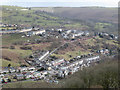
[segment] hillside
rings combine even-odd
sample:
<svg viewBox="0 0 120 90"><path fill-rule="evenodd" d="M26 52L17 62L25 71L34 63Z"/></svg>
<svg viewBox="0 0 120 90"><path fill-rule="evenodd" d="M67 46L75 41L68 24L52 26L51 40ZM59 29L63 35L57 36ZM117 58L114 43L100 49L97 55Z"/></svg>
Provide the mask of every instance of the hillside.
<svg viewBox="0 0 120 90"><path fill-rule="evenodd" d="M22 24L26 25L30 27L31 26L37 26L43 28L59 28L61 27L65 29L74 29L83 30L96 31L107 32L115 34L119 33L118 32L117 27L118 29L117 22L117 9L115 8L107 8L89 7L84 8L76 7L75 8L69 7L55 7L43 8L39 7L31 8L18 7L14 6L3 6L2 13L2 15L3 23L10 24Z"/></svg>
<svg viewBox="0 0 120 90"><path fill-rule="evenodd" d="M43 28L57 28L61 27L61 26L65 28L69 28L69 26L74 25L72 26L80 29L84 28L88 27L85 25L81 25L81 23L77 23L76 21L76 23L71 21L72 22L68 24L68 21L70 20L64 19L62 18L51 14L46 12L42 11L31 10L31 8L18 7L14 6L3 6L2 9L2 19L3 23L10 24L24 24L30 27L31 26L35 26L33 27L37 26Z"/></svg>
<svg viewBox="0 0 120 90"><path fill-rule="evenodd" d="M5 6L3 6L2 11L3 11L2 15L3 21L3 23L12 24L23 24L35 26L36 24L36 26L38 25L42 27L45 26L43 27L52 26L60 26L60 22L62 22L64 21L58 18L59 17L54 17L49 15L44 12L39 12L24 8L20 7Z"/></svg>
<svg viewBox="0 0 120 90"><path fill-rule="evenodd" d="M100 21L100 17L97 17L99 14L98 15L94 13L99 13L104 11L104 13L102 13L102 17L105 13L105 11L109 10L108 17L110 20L110 15L116 15L116 9L112 8L91 8L58 8L60 7L52 8L53 7L49 8L28 8L12 6L3 6L2 9L3 13L2 14L3 23L10 24L22 24L26 26L26 27L37 26L40 28L49 28L47 29L55 28L59 28L62 26L63 29L74 29L83 30L94 31L98 32L98 31L102 32L106 32L116 34L118 33L117 26L117 24L115 24L108 22L102 22ZM28 39L33 41L36 37L36 39L38 38L39 39L41 37L36 36L29 38L30 37L21 38L21 34L16 34L12 35L4 35L2 41L3 39L2 43L3 47L8 47L8 49L3 49L3 59L10 58L8 59L18 63L21 56L19 55L23 55L22 56L21 60L23 61L24 60L22 59L31 54L31 51L27 50L28 53L26 53L26 51L20 49L21 46L15 46L16 50L10 50L10 47L16 43L23 43L27 42ZM75 56L77 54L79 49L76 51L71 52L73 51L64 54L64 58L66 58L67 59L69 57L68 54L73 54L74 52ZM45 45L39 45L39 47L34 47L32 48L37 49L44 46L45 48L49 46ZM94 18L96 21L87 19L92 17L96 17L96 19ZM83 15L87 21L83 20L82 21ZM15 56L11 58L10 54L10 53ZM90 11L90 9L94 10L96 11L90 12ZM113 17L111 19L115 20L117 18ZM91 13L89 14L84 14L88 12L89 12ZM74 18L78 18L77 20ZM61 55L62 56L60 53L59 56ZM62 18L65 17L67 18ZM92 43L94 44L93 41ZM57 56L59 55L54 55ZM1 12L1 8L0 10ZM106 15L105 17L107 17Z"/></svg>
<svg viewBox="0 0 120 90"><path fill-rule="evenodd" d="M115 8L101 8L95 7L87 8L62 8L58 7L54 8L53 7L47 8L29 8L13 6L3 6L0 12L4 12L2 14L3 23L0 23L1 27L0 28L2 40L2 60L1 58L2 64L3 72L1 72L1 80L3 84L3 88L106 88L104 89L113 88L118 88L118 56L120 49L118 43L118 36L115 34L118 34L117 25L117 19L116 15L117 13ZM2 33L8 31L13 31L10 33Z"/></svg>
<svg viewBox="0 0 120 90"><path fill-rule="evenodd" d="M116 8L111 8L95 7L48 7L50 8L46 7L34 7L36 8L31 8L32 10L43 11L51 13L54 15L61 17L66 18L73 21L77 22L81 22L85 25L90 27L89 30L101 31L106 32L113 33L117 34L118 32L117 28L118 30L117 22L118 24L118 9Z"/></svg>
<svg viewBox="0 0 120 90"><path fill-rule="evenodd" d="M96 7L55 7L53 8L31 8L34 10L39 10L53 13L59 16L64 17L76 19L82 20L86 20L101 21L108 22L117 23L117 18L118 20L117 14L118 16L118 12L117 8L110 8Z"/></svg>
<svg viewBox="0 0 120 90"><path fill-rule="evenodd" d="M100 62L99 64L100 65L92 66L89 68L82 69L84 70L82 71L77 72L69 77L67 77L69 78L65 80L65 84L62 86L65 88L106 88L104 89L108 90L108 88L115 88L119 87L118 84L119 80L118 82L118 61L117 61L118 59L116 58L112 60L109 58L107 59L105 59L104 62ZM75 82L70 82L73 81Z"/></svg>

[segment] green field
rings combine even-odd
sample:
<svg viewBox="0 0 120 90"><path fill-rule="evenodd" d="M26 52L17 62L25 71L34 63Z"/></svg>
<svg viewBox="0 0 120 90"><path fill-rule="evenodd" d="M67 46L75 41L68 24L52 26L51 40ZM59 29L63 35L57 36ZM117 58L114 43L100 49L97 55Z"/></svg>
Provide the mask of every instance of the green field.
<svg viewBox="0 0 120 90"><path fill-rule="evenodd" d="M21 7L19 7L11 6L7 7L9 6L3 6L3 14L2 12L3 16L2 14L3 23L18 24L25 24L25 25L29 24L29 26L33 26L34 23L34 27L36 25L38 25L42 27L56 27L61 26L61 23L64 23L65 20L61 19L62 18L55 16L50 15L52 14L48 14L44 12L41 12L37 11L37 12L34 10L30 10L24 11L20 10L25 8ZM6 9L9 8L9 10Z"/></svg>
<svg viewBox="0 0 120 90"><path fill-rule="evenodd" d="M19 42L23 43L28 41L26 40L30 40L33 41L35 39L39 39L40 37L39 36L25 37L24 38L20 37L24 34L5 34L7 35L3 35L2 38L2 45L13 45L13 43L21 43Z"/></svg>
<svg viewBox="0 0 120 90"><path fill-rule="evenodd" d="M18 54L22 57L20 58L26 58L24 57L28 56L32 54L32 51L31 50L27 50L15 49L2 49L8 51L9 52Z"/></svg>
<svg viewBox="0 0 120 90"><path fill-rule="evenodd" d="M1 63L0 66L5 67L9 66L8 65L8 64L12 64L10 65L14 67L21 66L19 64L11 61L9 61L2 59L1 61L0 59Z"/></svg>
<svg viewBox="0 0 120 90"><path fill-rule="evenodd" d="M77 56L82 55L89 54L91 52L87 51L70 51L68 52L64 53L66 54L52 54L52 56L60 57L66 59L64 60L69 60Z"/></svg>
<svg viewBox="0 0 120 90"><path fill-rule="evenodd" d="M35 88L56 88L61 86L55 83L48 83L42 80L39 81L24 81L11 83L5 84L4 83L3 88L32 88L30 87Z"/></svg>

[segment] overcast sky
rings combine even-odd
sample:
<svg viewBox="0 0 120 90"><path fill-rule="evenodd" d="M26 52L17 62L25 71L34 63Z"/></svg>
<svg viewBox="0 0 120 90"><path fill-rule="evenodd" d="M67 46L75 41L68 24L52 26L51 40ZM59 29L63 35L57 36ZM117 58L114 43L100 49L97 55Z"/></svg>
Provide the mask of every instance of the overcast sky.
<svg viewBox="0 0 120 90"><path fill-rule="evenodd" d="M0 5L14 5L18 6L33 7L57 7L55 6L61 7L59 6L66 7L77 7L90 6L94 6L109 7L118 7L118 3L120 0L0 0L1 1Z"/></svg>

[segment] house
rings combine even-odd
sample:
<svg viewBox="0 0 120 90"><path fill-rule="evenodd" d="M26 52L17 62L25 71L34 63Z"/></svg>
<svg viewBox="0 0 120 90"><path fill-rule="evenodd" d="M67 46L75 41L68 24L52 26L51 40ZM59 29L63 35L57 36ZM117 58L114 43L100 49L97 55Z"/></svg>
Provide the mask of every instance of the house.
<svg viewBox="0 0 120 90"><path fill-rule="evenodd" d="M69 34L73 31L71 30L67 30L66 33Z"/></svg>
<svg viewBox="0 0 120 90"><path fill-rule="evenodd" d="M69 72L70 71L66 70L64 72L65 76L67 76Z"/></svg>
<svg viewBox="0 0 120 90"><path fill-rule="evenodd" d="M4 78L5 75L4 74L0 74L0 78Z"/></svg>
<svg viewBox="0 0 120 90"><path fill-rule="evenodd" d="M84 32L85 36L89 36L91 34L87 31Z"/></svg>
<svg viewBox="0 0 120 90"><path fill-rule="evenodd" d="M51 62L53 66L56 66L61 64L65 62L64 59L59 59Z"/></svg>
<svg viewBox="0 0 120 90"><path fill-rule="evenodd" d="M106 55L104 54L109 54L109 50L107 49L101 49L103 50L98 50L97 53L100 53Z"/></svg>
<svg viewBox="0 0 120 90"><path fill-rule="evenodd" d="M66 39L69 38L67 34L65 33L60 34L62 35L62 37Z"/></svg>
<svg viewBox="0 0 120 90"><path fill-rule="evenodd" d="M33 74L32 74L29 72L28 71L25 75L26 79L33 78L34 78Z"/></svg>
<svg viewBox="0 0 120 90"><path fill-rule="evenodd" d="M44 59L49 53L49 51L45 52L39 59L40 61Z"/></svg>
<svg viewBox="0 0 120 90"><path fill-rule="evenodd" d="M33 30L28 32L27 31L27 36L38 35L42 34L46 32L45 30Z"/></svg>
<svg viewBox="0 0 120 90"><path fill-rule="evenodd" d="M40 71L42 72L37 72L33 73L35 77L39 77L40 79L44 79L46 75L47 76L48 75L48 71Z"/></svg>
<svg viewBox="0 0 120 90"><path fill-rule="evenodd" d="M17 72L20 72L18 71L23 72L28 70L28 67L19 67Z"/></svg>
<svg viewBox="0 0 120 90"><path fill-rule="evenodd" d="M64 70L68 69L68 66L64 66L59 68L61 69L59 70Z"/></svg>
<svg viewBox="0 0 120 90"><path fill-rule="evenodd" d="M17 80L21 80L25 79L25 76L22 74L16 74L16 76L15 76Z"/></svg>
<svg viewBox="0 0 120 90"><path fill-rule="evenodd" d="M47 75L48 73L48 71L42 71L42 73L41 71L42 75Z"/></svg>
<svg viewBox="0 0 120 90"><path fill-rule="evenodd" d="M64 71L59 71L57 75L58 77L63 78L65 77Z"/></svg>
<svg viewBox="0 0 120 90"><path fill-rule="evenodd" d="M104 53L102 54L109 54L109 50L108 49L104 49Z"/></svg>
<svg viewBox="0 0 120 90"><path fill-rule="evenodd" d="M33 29L31 28L27 28L29 29L21 29L23 30L19 31L20 33L25 32L29 32Z"/></svg>
<svg viewBox="0 0 120 90"><path fill-rule="evenodd" d="M76 58L81 58L81 56L77 56Z"/></svg>
<svg viewBox="0 0 120 90"><path fill-rule="evenodd" d="M61 32L64 31L60 28L61 29L58 29L56 30Z"/></svg>
<svg viewBox="0 0 120 90"><path fill-rule="evenodd" d="M29 67L28 70L30 71L34 71L35 69L35 67Z"/></svg>
<svg viewBox="0 0 120 90"><path fill-rule="evenodd" d="M80 32L76 32L76 33L72 35L76 36L74 37L81 36L85 33L82 31L78 31Z"/></svg>
<svg viewBox="0 0 120 90"><path fill-rule="evenodd" d="M111 34L109 35L111 39L113 39L115 35L113 34Z"/></svg>
<svg viewBox="0 0 120 90"><path fill-rule="evenodd" d="M115 36L115 39L118 39L118 36Z"/></svg>
<svg viewBox="0 0 120 90"><path fill-rule="evenodd" d="M46 69L50 70L53 68L49 67Z"/></svg>
<svg viewBox="0 0 120 90"><path fill-rule="evenodd" d="M9 69L7 68L6 68L2 70L2 73L9 73Z"/></svg>
<svg viewBox="0 0 120 90"><path fill-rule="evenodd" d="M100 59L100 57L98 56L93 56L95 57L91 57L84 60L91 61L92 61Z"/></svg>
<svg viewBox="0 0 120 90"><path fill-rule="evenodd" d="M28 70L32 73L36 71L35 68L36 67L29 67Z"/></svg>
<svg viewBox="0 0 120 90"><path fill-rule="evenodd" d="M21 11L27 11L29 9L21 9Z"/></svg>
<svg viewBox="0 0 120 90"><path fill-rule="evenodd" d="M83 64L83 60L79 61L77 61L74 63L81 65Z"/></svg>
<svg viewBox="0 0 120 90"><path fill-rule="evenodd" d="M11 69L10 67L10 72L12 73L16 72L16 69L12 67Z"/></svg>

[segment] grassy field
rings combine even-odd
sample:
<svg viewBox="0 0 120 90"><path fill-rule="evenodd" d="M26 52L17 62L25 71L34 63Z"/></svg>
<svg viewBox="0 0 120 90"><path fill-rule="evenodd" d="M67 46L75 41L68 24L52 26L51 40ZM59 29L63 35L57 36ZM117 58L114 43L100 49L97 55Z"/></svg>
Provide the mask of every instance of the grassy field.
<svg viewBox="0 0 120 90"><path fill-rule="evenodd" d="M32 50L47 50L48 48L51 44L52 43L39 43L41 44L36 44L26 45L32 47Z"/></svg>
<svg viewBox="0 0 120 90"><path fill-rule="evenodd" d="M2 14L3 23L18 24L26 24L26 25L28 24L32 26L33 26L33 22L35 26L36 25L40 25L42 27L57 27L61 25L61 23L65 22L64 21L64 20L59 17L55 16L53 16L44 12L41 12L37 11L37 12L34 10L28 10L24 11L20 10L25 8L22 7L20 7L10 6L12 7L8 6L10 7L6 6L3 6L3 14L2 12L3 16ZM10 10L7 10L8 9Z"/></svg>
<svg viewBox="0 0 120 90"><path fill-rule="evenodd" d="M22 58L23 56L23 58L33 53L32 52L31 50L27 50L15 49L3 49L2 48L3 52L7 52L19 54L20 56L20 53Z"/></svg>
<svg viewBox="0 0 120 90"><path fill-rule="evenodd" d="M85 25L81 25L80 23L77 23L73 24L68 24L64 25L65 27L70 29L71 28L76 29L89 28L89 27Z"/></svg>
<svg viewBox="0 0 120 90"><path fill-rule="evenodd" d="M117 41L113 40L107 40L106 43L109 44L118 46L119 45Z"/></svg>
<svg viewBox="0 0 120 90"><path fill-rule="evenodd" d="M2 45L10 45L16 42L18 42L23 41L21 42L28 41L26 40L30 38L27 38L27 37L23 39L21 36L23 35L19 34L6 34L8 35L3 35L2 38Z"/></svg>
<svg viewBox="0 0 120 90"><path fill-rule="evenodd" d="M24 34L5 34L7 35L3 35L2 38L2 43L3 47L5 45L13 45L13 43L17 43L22 42L24 43L28 41L26 40L30 40L33 41L35 39L39 39L40 37L39 36L25 37L24 38L20 37Z"/></svg>
<svg viewBox="0 0 120 90"><path fill-rule="evenodd" d="M60 85L53 83L48 83L44 81L40 80L41 81L25 81L12 83L5 84L4 83L3 88L55 88L60 87Z"/></svg>
<svg viewBox="0 0 120 90"><path fill-rule="evenodd" d="M0 59L1 63L0 66L5 67L9 66L8 65L8 64L12 64L10 65L14 67L20 66L20 64L10 61L9 61L2 59L1 61Z"/></svg>
<svg viewBox="0 0 120 90"><path fill-rule="evenodd" d="M19 54L22 58L26 58L25 57L30 55L31 53L32 55L32 51L31 50L27 50L15 49L3 49L3 51L7 51L12 53L16 53Z"/></svg>
<svg viewBox="0 0 120 90"><path fill-rule="evenodd" d="M85 41L87 45L93 46L94 44L95 46L95 42L96 40L92 38L93 39L89 39Z"/></svg>
<svg viewBox="0 0 120 90"><path fill-rule="evenodd" d="M32 54L32 51L31 50L27 50L15 49L3 49L2 52L2 58L6 60L10 60L10 62L20 63L18 64L23 63L25 62L24 59L26 57L27 57Z"/></svg>
<svg viewBox="0 0 120 90"><path fill-rule="evenodd" d="M64 60L69 60L77 56L82 55L89 54L91 52L85 51L87 52L83 51L70 51L68 52L64 53L66 54L52 54L52 56L60 57L66 59Z"/></svg>

